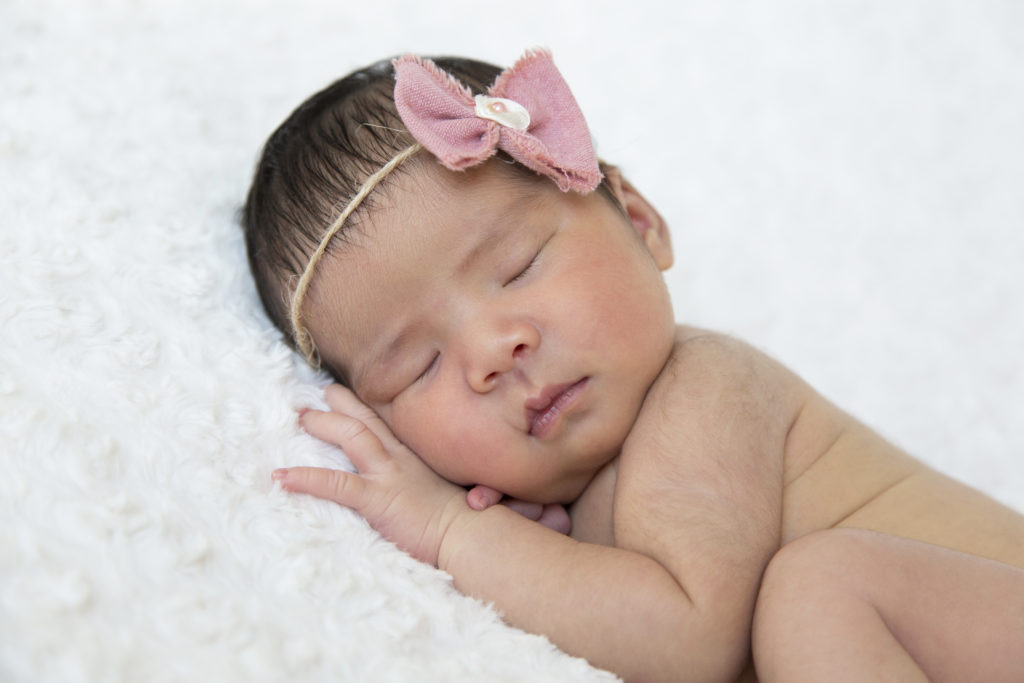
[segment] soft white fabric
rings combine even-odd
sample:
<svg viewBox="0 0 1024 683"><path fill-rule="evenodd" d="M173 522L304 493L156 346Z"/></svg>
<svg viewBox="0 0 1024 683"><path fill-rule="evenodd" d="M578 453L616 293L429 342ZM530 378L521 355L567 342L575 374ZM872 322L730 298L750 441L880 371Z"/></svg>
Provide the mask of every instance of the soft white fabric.
<svg viewBox="0 0 1024 683"><path fill-rule="evenodd" d="M347 510L271 490L269 471L286 464L344 462L336 452L298 432L292 409L316 401L321 381L285 349L255 300L235 219L260 145L275 125L306 95L356 66L399 52L468 54L508 64L529 46L549 46L589 119L601 156L619 163L672 223L678 263L669 275L680 319L736 333L778 356L833 399L927 461L1024 509L1024 313L1019 265L1024 261L1024 4L992 0L963 3L783 0L771 3L523 1L497 17L487 3L397 0L375 3L7 0L0 7L0 679L7 681L604 680L603 675L538 638L505 627L491 608L456 594L446 576L399 553Z"/></svg>

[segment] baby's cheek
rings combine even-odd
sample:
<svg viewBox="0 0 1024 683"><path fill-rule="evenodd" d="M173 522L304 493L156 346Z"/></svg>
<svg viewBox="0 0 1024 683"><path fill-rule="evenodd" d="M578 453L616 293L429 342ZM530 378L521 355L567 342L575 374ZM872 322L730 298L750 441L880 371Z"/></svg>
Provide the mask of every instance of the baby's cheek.
<svg viewBox="0 0 1024 683"><path fill-rule="evenodd" d="M393 416L392 428L398 438L419 456L425 463L442 476L455 483L469 485L477 483L473 476L473 462L469 455L475 448L477 440L473 426L458 420L452 415L442 415L431 409L427 401L418 409L401 411Z"/></svg>

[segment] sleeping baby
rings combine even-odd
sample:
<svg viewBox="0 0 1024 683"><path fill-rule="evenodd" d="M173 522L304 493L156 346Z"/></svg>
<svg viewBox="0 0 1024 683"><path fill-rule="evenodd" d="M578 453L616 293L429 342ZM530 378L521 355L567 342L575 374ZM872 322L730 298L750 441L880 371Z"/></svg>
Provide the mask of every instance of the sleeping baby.
<svg viewBox="0 0 1024 683"><path fill-rule="evenodd" d="M329 411L307 410L299 418L306 432L341 447L359 472L295 466L272 474L285 490L311 494L356 509L379 532L413 555L452 574L457 589L495 604L508 621L629 680L729 681L753 671L761 681L946 680L1024 681L1024 516L923 465L826 400L792 372L743 342L676 322L662 273L673 261L669 232L661 215L617 169L597 161L583 115L547 51L530 51L508 70L468 59L403 57L356 71L308 99L269 137L243 212L251 268L267 312L297 350L338 379L325 393ZM518 502L510 506L493 504L504 495Z"/></svg>

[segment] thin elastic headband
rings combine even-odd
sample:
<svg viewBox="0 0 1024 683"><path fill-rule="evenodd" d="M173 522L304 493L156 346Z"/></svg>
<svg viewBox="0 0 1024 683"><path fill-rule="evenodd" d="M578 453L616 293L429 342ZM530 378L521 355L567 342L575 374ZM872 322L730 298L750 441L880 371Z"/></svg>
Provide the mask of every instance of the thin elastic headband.
<svg viewBox="0 0 1024 683"><path fill-rule="evenodd" d="M471 90L431 61L408 55L394 60L395 80L394 100L398 114L416 143L400 152L368 178L338 216L328 227L300 277L291 299L290 318L296 346L312 365L319 365L314 342L303 322L302 308L317 266L335 235L368 195L400 165L424 148L450 170L462 170L483 163L500 149L525 166L554 180L562 191L590 192L598 186L602 177L586 123L576 101L547 51L533 49L500 74L485 95L473 95Z"/></svg>
<svg viewBox="0 0 1024 683"><path fill-rule="evenodd" d="M299 280L292 296L290 314L293 335L298 348L312 365L318 365L314 340L302 322L302 305L311 283L317 265L326 251L329 244L348 218L360 205L373 189L401 164L423 148L419 143L415 143L398 154L366 180L344 209L326 230L317 248L311 256Z"/></svg>

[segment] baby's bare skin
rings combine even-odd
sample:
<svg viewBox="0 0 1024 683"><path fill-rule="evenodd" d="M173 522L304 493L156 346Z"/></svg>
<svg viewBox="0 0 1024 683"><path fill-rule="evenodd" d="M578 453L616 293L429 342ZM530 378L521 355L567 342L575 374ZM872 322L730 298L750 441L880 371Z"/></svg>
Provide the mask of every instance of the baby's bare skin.
<svg viewBox="0 0 1024 683"><path fill-rule="evenodd" d="M782 510L779 546L815 531L839 527L862 528L913 539L996 560L1024 569L1024 516L969 487L927 467L825 399L800 378L760 352L732 338L682 326L677 331L677 362L708 369L731 355L736 363L749 364L764 381L763 390L773 392L775 402L786 408L773 417L785 422L788 438L777 456L783 461L783 480L763 482L766 489L781 489ZM618 459L604 468L570 509L575 539L610 545L615 545L613 513ZM718 349L727 349L727 355L706 352L707 341L716 340Z"/></svg>
<svg viewBox="0 0 1024 683"><path fill-rule="evenodd" d="M788 613L761 607L794 604L793 599L761 600L761 587L785 596L786 582L762 580L773 565L797 569L771 574L803 579L800 561L816 531L845 525L903 535L1021 565L1013 549L1024 544L1022 517L935 474L829 404L789 370L735 339L671 323L671 307L660 271L671 263L667 233L656 211L621 177L610 176L630 223L599 196L591 200L524 185L512 195L498 165L464 176L436 178L435 195L448 198L432 212L418 211L415 243L404 239L410 216L378 212L373 239L321 266L321 288L311 291L311 329L321 353L354 376L353 391L331 386L325 395L331 411L307 411L301 420L308 433L343 447L359 474L295 467L274 475L288 490L311 493L356 509L379 531L417 557L451 573L459 590L495 603L511 624L547 636L568 651L636 680L730 679L748 664L757 623L788 622ZM500 507L470 506L465 489L456 485L478 484L537 503L572 503L573 539ZM538 391L577 391L554 415L551 432L536 429ZM1023 577L1014 572L986 602L964 599L986 615L1007 595L1018 594ZM863 642L870 628L850 619L820 647ZM842 546L883 544L859 530L828 532ZM845 565L849 548L826 544L824 561ZM817 604L832 605L835 586L812 574L807 582L828 590ZM972 567L968 586L985 585L991 569ZM886 557L922 555L898 539ZM856 576L872 578L885 563L876 561ZM922 615L918 605L895 606L901 615ZM785 644L755 649L767 653L795 651ZM784 681L786 661L768 662ZM928 627L937 622L928 613L919 619ZM515 216L508 226L492 217ZM896 585L883 575L874 585ZM842 598L851 583L837 586Z"/></svg>
<svg viewBox="0 0 1024 683"><path fill-rule="evenodd" d="M791 371L747 345L725 336L682 326L677 329L675 356L678 376L712 376L730 371L722 363L746 365L764 382L752 385L771 396L771 402L783 409L766 417L780 422L787 435L783 445L774 456L782 460L782 479L763 481L766 497L781 500L778 548L816 531L840 527L866 529L922 541L1024 568L1024 517L990 498L925 466L825 399ZM572 520L572 537L587 542L616 546L616 487L620 462L618 458L604 467L569 509ZM752 662L749 663L738 681L757 681ZM701 368L702 372L688 373L687 366Z"/></svg>

